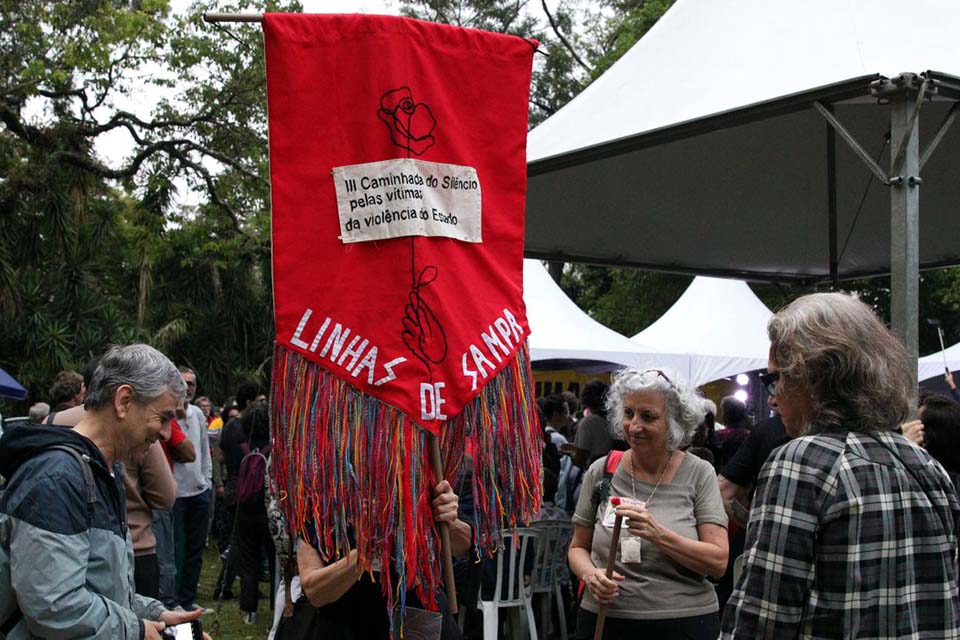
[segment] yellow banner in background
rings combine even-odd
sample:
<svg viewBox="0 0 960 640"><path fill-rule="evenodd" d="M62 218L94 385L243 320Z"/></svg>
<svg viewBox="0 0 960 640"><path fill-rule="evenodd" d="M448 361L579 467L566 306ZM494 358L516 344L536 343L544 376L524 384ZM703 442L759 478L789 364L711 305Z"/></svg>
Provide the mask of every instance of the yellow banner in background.
<svg viewBox="0 0 960 640"><path fill-rule="evenodd" d="M583 387L588 383L595 380L599 380L609 385L611 372L582 373L572 369L554 370L538 370L534 369L533 373L535 384L535 395L539 398L567 391L573 392L579 399Z"/></svg>

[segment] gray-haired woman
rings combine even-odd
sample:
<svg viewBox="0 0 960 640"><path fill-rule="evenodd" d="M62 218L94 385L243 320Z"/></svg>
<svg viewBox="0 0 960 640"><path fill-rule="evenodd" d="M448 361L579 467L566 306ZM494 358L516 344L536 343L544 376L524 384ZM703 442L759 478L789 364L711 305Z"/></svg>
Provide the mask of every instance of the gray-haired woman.
<svg viewBox="0 0 960 640"><path fill-rule="evenodd" d="M827 293L802 297L774 315L767 328L771 342L769 369L778 379L774 390L786 431L796 438L776 451L761 470L751 511L742 576L724 612L723 638L918 638L959 637L957 537L960 505L948 474L924 451L894 431L911 410L911 369L916 363L868 306L845 294Z"/></svg>
<svg viewBox="0 0 960 640"><path fill-rule="evenodd" d="M688 441L702 418L702 402L697 393L675 374L658 370L641 371L629 369L616 374L607 396L608 414L615 435L624 438L630 447L617 462L615 452L596 461L586 472L573 520L575 527L568 557L573 572L587 585L577 622L577 638L592 638L600 606L608 605L604 637L634 637L637 633L659 638L715 639L719 631L718 602L713 588L705 576L722 576L727 564L727 522L712 465L678 449ZM604 577L615 514L625 517L614 580ZM621 497L621 505L614 510L610 505L609 496Z"/></svg>

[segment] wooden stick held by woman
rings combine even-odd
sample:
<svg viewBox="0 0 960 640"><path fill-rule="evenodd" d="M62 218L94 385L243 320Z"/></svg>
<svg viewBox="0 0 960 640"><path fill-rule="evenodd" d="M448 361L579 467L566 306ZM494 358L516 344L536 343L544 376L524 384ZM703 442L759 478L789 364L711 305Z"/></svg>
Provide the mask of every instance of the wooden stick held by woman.
<svg viewBox="0 0 960 640"><path fill-rule="evenodd" d="M623 517L618 515L615 520L608 557L606 568L606 577L612 580L618 549ZM603 633L603 628L607 610L609 605L604 604L599 611L595 629L594 640L601 640ZM621 500L617 497L613 497L609 500L614 507L619 506Z"/></svg>
<svg viewBox="0 0 960 640"><path fill-rule="evenodd" d="M451 614L456 616L458 612L457 594L455 586L449 525L445 522L440 522L439 529L441 538L445 588L448 601L448 607ZM431 451L432 462L438 483L443 481L444 477L442 460L440 450L438 437L431 434L429 436Z"/></svg>

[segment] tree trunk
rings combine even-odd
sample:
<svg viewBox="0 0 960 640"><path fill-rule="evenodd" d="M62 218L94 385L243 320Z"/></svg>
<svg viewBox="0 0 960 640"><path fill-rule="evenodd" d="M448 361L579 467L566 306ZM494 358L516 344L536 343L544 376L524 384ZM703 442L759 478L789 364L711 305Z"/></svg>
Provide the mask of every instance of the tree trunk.
<svg viewBox="0 0 960 640"><path fill-rule="evenodd" d="M547 264L548 271L551 276L555 282L559 285L561 281L563 271L565 263L557 261L548 261Z"/></svg>
<svg viewBox="0 0 960 640"><path fill-rule="evenodd" d="M139 332L144 328L147 308L147 303L150 286L152 280L150 274L150 261L144 257L140 264L139 275L137 315L137 328Z"/></svg>

